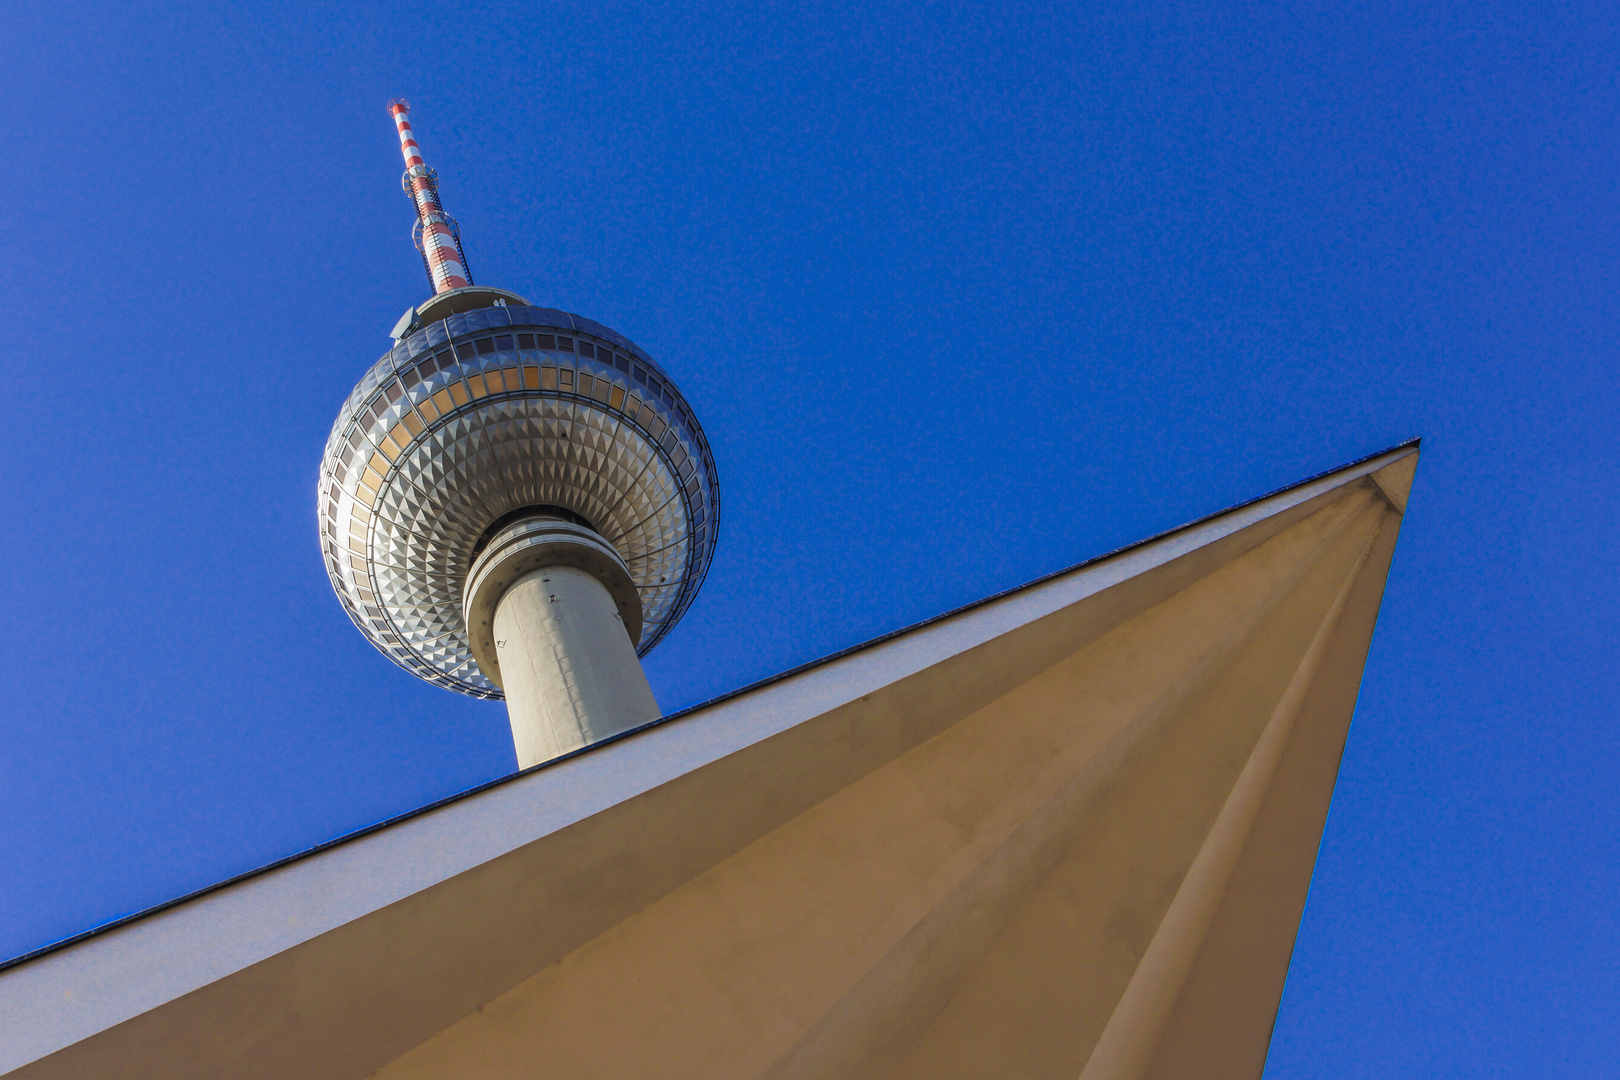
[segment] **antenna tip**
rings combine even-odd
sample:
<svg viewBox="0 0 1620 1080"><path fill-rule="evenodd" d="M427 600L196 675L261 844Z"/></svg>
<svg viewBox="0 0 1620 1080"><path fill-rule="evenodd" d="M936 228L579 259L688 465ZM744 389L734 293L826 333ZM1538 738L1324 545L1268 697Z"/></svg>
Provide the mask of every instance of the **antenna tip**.
<svg viewBox="0 0 1620 1080"><path fill-rule="evenodd" d="M388 101L388 112L395 117L408 113L410 108L409 104L405 99L399 98L395 98Z"/></svg>

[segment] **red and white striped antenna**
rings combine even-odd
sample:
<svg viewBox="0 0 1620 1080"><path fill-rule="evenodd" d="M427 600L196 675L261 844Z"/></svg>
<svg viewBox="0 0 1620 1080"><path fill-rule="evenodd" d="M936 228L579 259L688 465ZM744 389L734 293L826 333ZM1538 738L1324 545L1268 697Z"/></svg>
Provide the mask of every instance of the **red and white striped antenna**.
<svg viewBox="0 0 1620 1080"><path fill-rule="evenodd" d="M387 106L396 124L406 167L401 183L413 201L418 219L413 234L435 293L440 294L472 283L460 241L458 224L444 212L438 191L436 171L426 166L408 120L409 104L402 99L393 99Z"/></svg>

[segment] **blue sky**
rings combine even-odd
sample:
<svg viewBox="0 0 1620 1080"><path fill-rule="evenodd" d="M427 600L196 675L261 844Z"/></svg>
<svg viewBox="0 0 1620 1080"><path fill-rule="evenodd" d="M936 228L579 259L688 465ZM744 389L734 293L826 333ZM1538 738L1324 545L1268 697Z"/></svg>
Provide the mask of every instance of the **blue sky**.
<svg viewBox="0 0 1620 1080"><path fill-rule="evenodd" d="M369 648L333 599L316 545L315 473L331 419L402 311L427 296L385 101L403 95L478 279L610 324L661 360L699 412L718 459L724 503L719 555L695 607L646 664L660 702L670 711L1412 437L1426 442L1268 1063L1268 1078L1607 1075L1620 1003L1616 571L1620 36L1614 5L1432 4L757 5L7 4L0 12L0 99L8 156L0 246L6 400L0 440L0 570L10 615L0 622L0 956L12 956L508 772L515 766L503 709L421 684Z"/></svg>

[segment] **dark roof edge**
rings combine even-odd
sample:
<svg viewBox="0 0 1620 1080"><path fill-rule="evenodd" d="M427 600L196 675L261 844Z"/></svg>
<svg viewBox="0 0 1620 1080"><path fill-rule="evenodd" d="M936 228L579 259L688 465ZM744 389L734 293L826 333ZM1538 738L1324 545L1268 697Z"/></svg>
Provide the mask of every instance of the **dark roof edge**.
<svg viewBox="0 0 1620 1080"><path fill-rule="evenodd" d="M555 765L602 746L701 711L877 645L1160 540L1394 452L1420 446L1421 435L1192 520L931 617L834 652L687 707L537 765L486 782L385 819L164 902L145 908L0 962L0 973L94 937L298 861Z"/></svg>

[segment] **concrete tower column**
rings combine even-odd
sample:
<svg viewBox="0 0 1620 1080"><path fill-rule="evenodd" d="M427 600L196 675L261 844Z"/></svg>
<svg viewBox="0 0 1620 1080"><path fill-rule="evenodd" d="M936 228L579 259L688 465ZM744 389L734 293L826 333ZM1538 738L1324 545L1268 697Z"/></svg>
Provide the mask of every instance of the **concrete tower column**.
<svg viewBox="0 0 1620 1080"><path fill-rule="evenodd" d="M472 647L481 668L505 693L520 768L526 768L657 718L661 714L634 649L642 623L639 598L627 569L612 546L592 529L560 519L535 516L499 529L476 559L468 577L465 611Z"/></svg>

